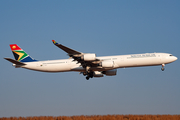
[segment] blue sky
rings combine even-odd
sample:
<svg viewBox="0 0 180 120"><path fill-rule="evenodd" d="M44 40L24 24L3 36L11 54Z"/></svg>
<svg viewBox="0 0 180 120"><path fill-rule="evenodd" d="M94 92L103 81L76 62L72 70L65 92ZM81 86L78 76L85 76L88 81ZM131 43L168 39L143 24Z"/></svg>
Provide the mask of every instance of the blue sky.
<svg viewBox="0 0 180 120"><path fill-rule="evenodd" d="M159 52L170 53L180 58L180 13L180 1L176 0L171 1L161 0L144 1L92 0L80 0L74 1L68 0L64 1L56 0L52 1L48 0L45 1L37 0L26 1L20 0L15 1L11 0L0 0L0 43L1 49L0 53L1 57L0 67L0 117L21 116L50 116L73 115L95 115L118 114L180 114L180 76L179 71L180 65L179 60L165 66L165 72L160 71L161 66L133 68L119 69L117 75L112 77L95 78L88 81L83 76L76 72L58 73L47 73L39 72L18 68L14 68L10 63L2 58L7 57L14 58L10 49L9 44L17 44L21 47L32 57L39 60L43 60L64 59L68 58L67 54L52 44L51 40L53 39L62 44L81 52L94 53L98 56L111 55L118 55L138 53Z"/></svg>

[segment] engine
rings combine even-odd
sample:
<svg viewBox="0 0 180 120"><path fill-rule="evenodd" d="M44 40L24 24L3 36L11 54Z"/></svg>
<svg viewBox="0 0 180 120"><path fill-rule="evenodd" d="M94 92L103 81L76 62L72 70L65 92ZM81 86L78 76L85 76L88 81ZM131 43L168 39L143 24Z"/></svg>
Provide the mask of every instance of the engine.
<svg viewBox="0 0 180 120"><path fill-rule="evenodd" d="M114 66L114 62L112 61L103 61L100 63L100 67L101 66L104 68L113 68Z"/></svg>
<svg viewBox="0 0 180 120"><path fill-rule="evenodd" d="M117 71L117 69L112 69L114 70L103 71L103 75L104 74L107 76L112 76L116 75Z"/></svg>
<svg viewBox="0 0 180 120"><path fill-rule="evenodd" d="M96 60L96 54L83 54L85 55L81 56L81 59L85 61L92 61Z"/></svg>
<svg viewBox="0 0 180 120"><path fill-rule="evenodd" d="M93 76L94 77L103 77L104 76L102 72L96 71L94 71Z"/></svg>

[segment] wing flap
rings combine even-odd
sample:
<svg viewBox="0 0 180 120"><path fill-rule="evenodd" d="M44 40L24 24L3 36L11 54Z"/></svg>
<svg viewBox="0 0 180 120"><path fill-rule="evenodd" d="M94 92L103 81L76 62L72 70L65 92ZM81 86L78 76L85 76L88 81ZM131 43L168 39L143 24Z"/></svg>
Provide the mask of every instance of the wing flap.
<svg viewBox="0 0 180 120"><path fill-rule="evenodd" d="M6 59L8 61L17 65L26 65L26 64L15 60L10 58L3 58Z"/></svg>

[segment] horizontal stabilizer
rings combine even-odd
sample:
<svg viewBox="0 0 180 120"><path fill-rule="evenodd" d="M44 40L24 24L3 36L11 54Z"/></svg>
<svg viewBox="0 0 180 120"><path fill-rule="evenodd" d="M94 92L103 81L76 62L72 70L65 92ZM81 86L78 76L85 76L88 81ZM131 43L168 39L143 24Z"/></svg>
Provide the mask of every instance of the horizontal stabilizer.
<svg viewBox="0 0 180 120"><path fill-rule="evenodd" d="M55 45L61 49L63 50L70 55L79 54L81 54L81 52L76 51L67 47L57 43L55 40L52 40L52 41L54 44Z"/></svg>
<svg viewBox="0 0 180 120"><path fill-rule="evenodd" d="M9 58L3 58L5 59L12 63L16 64L17 65L26 65L26 64L13 59Z"/></svg>

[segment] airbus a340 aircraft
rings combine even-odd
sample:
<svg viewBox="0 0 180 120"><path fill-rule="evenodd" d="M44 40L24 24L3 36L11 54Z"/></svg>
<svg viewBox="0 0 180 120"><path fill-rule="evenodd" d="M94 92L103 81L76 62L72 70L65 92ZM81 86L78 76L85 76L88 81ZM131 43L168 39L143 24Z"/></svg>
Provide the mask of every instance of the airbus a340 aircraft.
<svg viewBox="0 0 180 120"><path fill-rule="evenodd" d="M74 71L82 73L87 78L85 79L89 80L89 78L98 77L103 77L104 75L108 76L112 76L116 75L117 71L117 68L135 67L146 66L151 66L162 65L162 66L161 70L164 71L164 65L173 62L177 60L177 57L173 56L172 54L164 53L150 53L140 54L122 55L112 56L96 57L96 53L82 53L67 47L63 45L59 44L54 40L51 41L58 47L63 50L68 54L70 58L68 59L55 60L41 61L36 60L31 57L25 52L16 44L10 44L10 47L14 55L15 59L16 60L9 58L3 58L13 63L13 65L17 68L24 68L37 71L48 72L63 72Z"/></svg>

